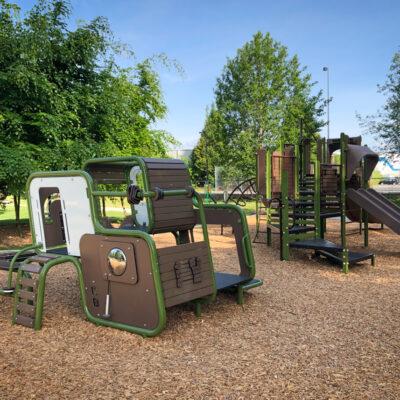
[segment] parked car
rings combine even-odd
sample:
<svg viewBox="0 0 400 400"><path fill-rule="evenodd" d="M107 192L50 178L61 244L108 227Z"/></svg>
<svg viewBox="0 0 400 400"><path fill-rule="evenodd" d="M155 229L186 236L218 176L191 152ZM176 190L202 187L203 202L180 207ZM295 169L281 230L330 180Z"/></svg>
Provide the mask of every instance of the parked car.
<svg viewBox="0 0 400 400"><path fill-rule="evenodd" d="M394 177L388 177L381 179L379 183L380 185L384 184L389 185L393 185L398 183L398 178Z"/></svg>

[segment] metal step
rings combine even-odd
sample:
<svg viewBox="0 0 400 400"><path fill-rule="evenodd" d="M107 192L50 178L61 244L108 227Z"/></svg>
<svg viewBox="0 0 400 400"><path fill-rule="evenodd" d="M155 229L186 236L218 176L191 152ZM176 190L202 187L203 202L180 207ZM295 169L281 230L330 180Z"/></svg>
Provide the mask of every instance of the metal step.
<svg viewBox="0 0 400 400"><path fill-rule="evenodd" d="M371 260L371 263L373 266L374 262L374 254L372 253L364 253L348 251L348 259L349 265L351 265L367 260ZM320 250L316 250L315 252L316 256L323 256L333 262L338 264L342 264L342 251L331 253L328 251Z"/></svg>
<svg viewBox="0 0 400 400"><path fill-rule="evenodd" d="M342 246L329 241L324 239L322 239L316 238L318 239L313 239L303 240L292 242L288 245L292 248L295 248L315 250L323 250L331 252L336 252L336 253L342 250Z"/></svg>

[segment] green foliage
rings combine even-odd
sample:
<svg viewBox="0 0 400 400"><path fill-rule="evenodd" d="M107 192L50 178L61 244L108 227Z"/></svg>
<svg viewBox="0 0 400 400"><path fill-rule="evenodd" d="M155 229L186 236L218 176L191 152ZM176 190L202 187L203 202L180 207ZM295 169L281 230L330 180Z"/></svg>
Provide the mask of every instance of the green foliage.
<svg viewBox="0 0 400 400"><path fill-rule="evenodd" d="M151 124L165 116L166 110L158 77L153 68L153 62L149 59L127 68L118 67L114 57L122 52L131 53L124 46L114 40L107 19L98 17L87 23L82 23L74 30L66 29L70 13L70 3L64 0L40 0L22 20L19 15L19 7L5 0L0 1L0 105L0 185L11 193L22 193L28 174L35 170L80 168L85 159L97 156L112 156L138 154L148 156L165 156L169 142L174 144L174 139L165 132L152 130Z"/></svg>
<svg viewBox="0 0 400 400"><path fill-rule="evenodd" d="M370 115L364 118L358 115L360 123L364 130L365 134L371 135L375 135L382 143L383 150L392 155L400 153L400 52L396 52L393 57L392 61L386 81L383 85L378 85L378 92L383 94L386 98L386 102L382 109L378 111L376 115Z"/></svg>
<svg viewBox="0 0 400 400"><path fill-rule="evenodd" d="M370 187L371 186L375 186L379 185L380 182L383 177L382 173L375 169L373 172L369 182Z"/></svg>
<svg viewBox="0 0 400 400"><path fill-rule="evenodd" d="M224 130L223 120L220 114L213 105L207 114L204 128L201 135L198 143L194 149L190 161L190 166L193 180L198 183L204 183L207 178L207 170L208 168L210 184L214 182L214 166L218 166L218 157L224 150L225 142L223 134Z"/></svg>
<svg viewBox="0 0 400 400"><path fill-rule="evenodd" d="M297 56L289 57L287 48L272 39L271 35L258 32L251 40L238 50L236 56L228 60L216 84L215 93L215 104L207 114L204 128L198 144L193 153L193 171L194 179L200 179L204 174L204 160L207 156L211 168L221 164L232 176L245 178L255 175L255 150L261 146L276 146L280 140L287 142L295 142L299 133L299 120L303 119L306 134L315 134L322 124L317 118L322 114L321 93L311 95L312 86L311 77L299 63ZM207 154L206 155L204 141L209 142Z"/></svg>

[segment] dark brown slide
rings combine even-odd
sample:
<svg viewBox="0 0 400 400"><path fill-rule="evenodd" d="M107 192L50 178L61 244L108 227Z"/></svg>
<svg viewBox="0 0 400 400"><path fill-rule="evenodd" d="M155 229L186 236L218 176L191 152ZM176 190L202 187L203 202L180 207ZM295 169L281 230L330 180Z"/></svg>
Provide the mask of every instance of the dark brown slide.
<svg viewBox="0 0 400 400"><path fill-rule="evenodd" d="M398 234L400 234L400 208L381 194L372 189L347 189L347 197L359 206L376 220L385 225Z"/></svg>

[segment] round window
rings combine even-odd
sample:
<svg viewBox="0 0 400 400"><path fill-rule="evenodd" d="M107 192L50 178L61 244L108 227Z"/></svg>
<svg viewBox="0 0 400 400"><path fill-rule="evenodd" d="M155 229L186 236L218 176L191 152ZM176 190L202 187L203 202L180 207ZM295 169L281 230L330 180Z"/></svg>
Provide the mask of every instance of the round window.
<svg viewBox="0 0 400 400"><path fill-rule="evenodd" d="M126 257L124 253L121 249L117 248L112 248L108 255L108 262L109 268L112 274L116 276L121 276L125 271L127 266L127 262Z"/></svg>

